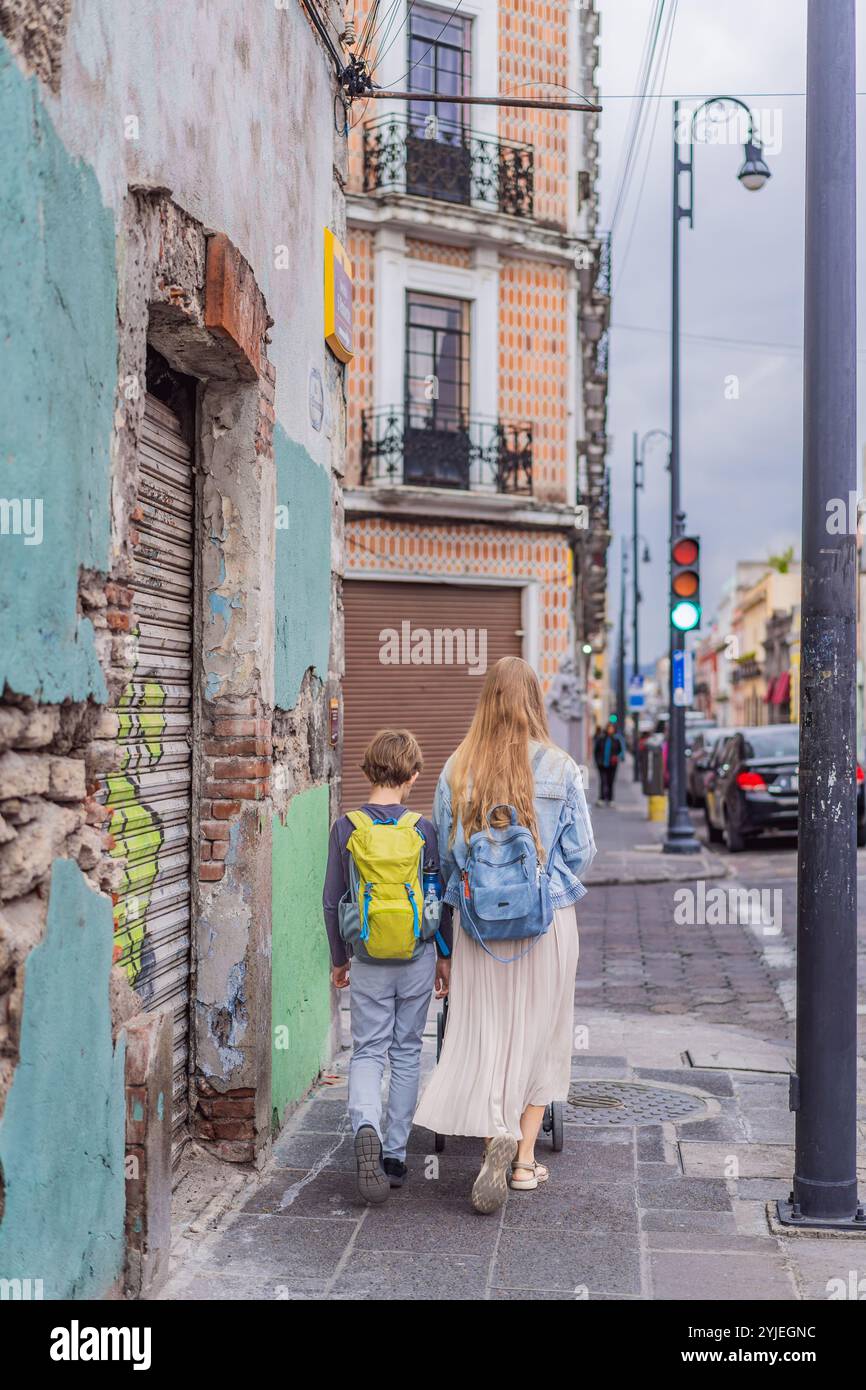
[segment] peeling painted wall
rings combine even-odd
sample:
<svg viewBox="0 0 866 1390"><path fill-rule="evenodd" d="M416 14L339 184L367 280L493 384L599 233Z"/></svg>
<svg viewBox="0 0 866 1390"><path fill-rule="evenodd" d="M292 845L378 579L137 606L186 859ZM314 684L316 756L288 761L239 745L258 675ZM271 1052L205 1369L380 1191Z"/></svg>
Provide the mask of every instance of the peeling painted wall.
<svg viewBox="0 0 866 1390"><path fill-rule="evenodd" d="M0 1227L0 1278L42 1279L45 1298L90 1298L102 1296L115 1284L123 1268L124 1179L124 1046L113 1046L109 996L112 943L112 914L109 900L92 892L75 863L58 859L51 874L50 903L44 938L27 959L19 1061L0 1123L0 1160L4 1174L5 1209Z"/></svg>
<svg viewBox="0 0 866 1390"><path fill-rule="evenodd" d="M0 219L4 240L0 308L0 496L43 498L44 543L25 547L21 537L0 537L0 904L0 1100L7 1203L0 1227L0 1275L16 1276L3 1262L53 1263L57 1293L97 1297L115 1282L122 1263L123 1057L110 1038L138 1004L120 968L111 969L111 891L121 880L123 843L108 851L106 810L96 789L116 766L118 700L135 651L129 582L147 337L174 369L199 378L203 524L201 585L207 608L198 632L204 701L219 701L231 731L202 724L202 741L261 739L269 759L272 720L276 776L245 772L249 797L223 840L215 819L196 847L193 865L201 880L193 900L202 1133L237 1106L237 1152L229 1129L223 1157L248 1158L247 1133L271 1129L271 947L282 1001L295 1018L295 1049L278 1072L276 1107L283 1112L324 1061L332 1012L318 903L337 750L330 748L326 710L339 680L339 491L345 419L344 372L323 345L323 228L344 236L345 139L335 127L333 73L299 1L192 0L181 6L133 0L0 0L0 128ZM236 362L215 363L203 309L205 264L214 233L231 240L269 313L265 405ZM24 1214L36 1184L57 1196L53 1222ZM60 996L58 962L74 983L67 996L89 1004L68 1020ZM29 1179L22 1156L35 1143L51 1148ZM210 810L236 793L198 787ZM212 750L200 759L243 760L247 750ZM42 1098L59 1085L68 1094L53 1114ZM289 529L275 531L270 519L282 502ZM304 905L298 917L283 911L287 891ZM311 380L321 385L323 413L311 407ZM46 1010L66 1028L63 1049ZM87 1081L87 1106L71 1112ZM281 881L271 900L272 863Z"/></svg>
<svg viewBox="0 0 866 1390"><path fill-rule="evenodd" d="M0 312L0 498L37 500L42 514L42 543L28 544L25 535L3 535L0 574L0 692L6 680L15 691L47 700L105 698L105 684L96 656L92 624L78 612L78 568L107 569L109 549L110 452L117 357L114 225L91 168L67 154L43 106L36 81L23 78L4 41L0 41L0 222L3 228L2 289Z"/></svg>
<svg viewBox="0 0 866 1390"><path fill-rule="evenodd" d="M308 1088L329 1057L331 1041L331 1013L329 997L330 958L322 926L321 895L326 860L329 823L328 786L320 786L294 796L284 824L275 816L273 826L273 885L274 889L272 999L273 1007L272 1108L274 1129L281 1127L287 1110Z"/></svg>
<svg viewBox="0 0 866 1390"><path fill-rule="evenodd" d="M280 519L287 523L276 530L276 632L275 683L277 707L290 710L297 702L304 671L313 666L321 680L328 678L331 587L331 546L330 477L316 464L304 446L291 441L278 425L274 434L277 506L286 508Z"/></svg>

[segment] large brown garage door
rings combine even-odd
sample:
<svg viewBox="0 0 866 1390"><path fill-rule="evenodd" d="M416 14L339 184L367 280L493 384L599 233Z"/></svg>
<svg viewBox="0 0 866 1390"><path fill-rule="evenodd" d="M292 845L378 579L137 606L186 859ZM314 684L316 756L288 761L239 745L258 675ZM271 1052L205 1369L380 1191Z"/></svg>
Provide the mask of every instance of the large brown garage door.
<svg viewBox="0 0 866 1390"><path fill-rule="evenodd" d="M345 580L343 588L345 616L345 646L343 780L343 808L350 809L362 803L368 787L359 767L365 745L382 726L408 727L419 739L426 764L412 797L412 808L427 812L431 809L436 783L442 767L468 729L483 682L483 674L470 674L470 664L480 667L479 633L486 633L486 668L505 655L522 655L521 589L404 582ZM414 653L423 658L428 653L439 661L415 664L401 659Z"/></svg>

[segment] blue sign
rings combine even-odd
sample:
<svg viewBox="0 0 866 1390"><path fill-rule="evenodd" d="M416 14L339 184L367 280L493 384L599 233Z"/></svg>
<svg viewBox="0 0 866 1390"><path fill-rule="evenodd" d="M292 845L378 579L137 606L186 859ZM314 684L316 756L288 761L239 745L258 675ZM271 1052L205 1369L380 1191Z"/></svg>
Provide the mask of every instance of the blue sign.
<svg viewBox="0 0 866 1390"><path fill-rule="evenodd" d="M628 706L630 710L640 710L644 708L644 679L642 675L630 677L628 689Z"/></svg>
<svg viewBox="0 0 866 1390"><path fill-rule="evenodd" d="M672 677L673 703L677 706L691 706L694 697L692 656L690 652L675 651L672 658Z"/></svg>

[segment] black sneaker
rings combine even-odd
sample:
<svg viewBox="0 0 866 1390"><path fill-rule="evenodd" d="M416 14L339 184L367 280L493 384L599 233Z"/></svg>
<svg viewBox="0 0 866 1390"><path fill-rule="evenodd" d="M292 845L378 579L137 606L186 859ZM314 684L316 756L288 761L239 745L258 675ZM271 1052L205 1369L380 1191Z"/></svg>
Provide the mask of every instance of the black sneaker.
<svg viewBox="0 0 866 1390"><path fill-rule="evenodd" d="M390 1187L395 1188L402 1187L408 1173L407 1165L403 1162L391 1157L384 1158L384 1169L390 1181Z"/></svg>
<svg viewBox="0 0 866 1390"><path fill-rule="evenodd" d="M389 1193L389 1181L382 1162L382 1145L376 1130L370 1125L362 1125L354 1135L354 1149L357 1165L357 1187L362 1198L369 1204L380 1204L387 1200Z"/></svg>

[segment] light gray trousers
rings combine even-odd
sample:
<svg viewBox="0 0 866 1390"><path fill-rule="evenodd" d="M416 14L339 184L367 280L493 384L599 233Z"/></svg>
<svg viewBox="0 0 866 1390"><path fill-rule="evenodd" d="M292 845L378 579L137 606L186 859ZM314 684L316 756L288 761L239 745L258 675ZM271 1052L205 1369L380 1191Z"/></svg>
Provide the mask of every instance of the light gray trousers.
<svg viewBox="0 0 866 1390"><path fill-rule="evenodd" d="M376 965L353 958L350 971L350 1011L353 1048L349 1071L349 1115L354 1133L363 1124L373 1125L383 1143L383 1155L403 1162L418 1095L422 1038L435 976L436 950L432 942L426 944L415 959L406 964ZM390 1082L384 1124L382 1120L382 1082L386 1058L390 1063Z"/></svg>

